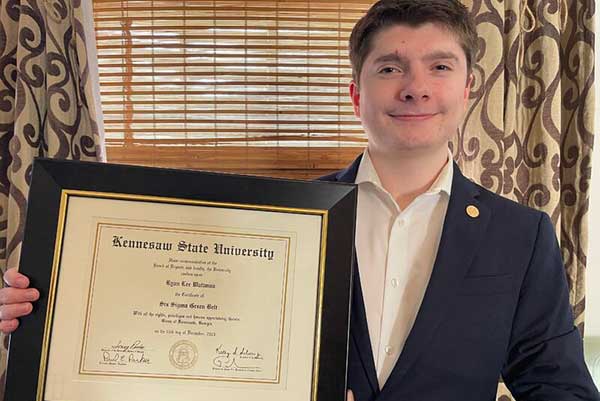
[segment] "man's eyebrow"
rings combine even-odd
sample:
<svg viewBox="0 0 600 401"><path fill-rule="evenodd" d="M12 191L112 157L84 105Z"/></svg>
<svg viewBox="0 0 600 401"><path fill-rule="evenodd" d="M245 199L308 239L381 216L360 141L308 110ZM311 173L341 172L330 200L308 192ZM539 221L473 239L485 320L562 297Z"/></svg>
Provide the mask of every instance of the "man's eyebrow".
<svg viewBox="0 0 600 401"><path fill-rule="evenodd" d="M383 63L392 62L400 64L404 64L407 63L407 58L401 55L397 52L393 52L393 53L384 54L384 55L377 57L374 61L375 64Z"/></svg>
<svg viewBox="0 0 600 401"><path fill-rule="evenodd" d="M452 60L456 62L460 62L458 57L455 53L447 51L434 51L434 52L427 54L422 58L426 61L438 60L443 59L448 59Z"/></svg>

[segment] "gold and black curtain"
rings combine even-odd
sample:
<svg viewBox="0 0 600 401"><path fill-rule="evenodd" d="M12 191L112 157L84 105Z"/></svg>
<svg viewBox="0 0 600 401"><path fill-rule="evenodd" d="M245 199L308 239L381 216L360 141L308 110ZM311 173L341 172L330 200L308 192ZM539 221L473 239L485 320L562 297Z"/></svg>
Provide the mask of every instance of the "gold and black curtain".
<svg viewBox="0 0 600 401"><path fill-rule="evenodd" d="M589 186L594 129L594 0L511 0L500 2L485 0L465 0L475 18L480 39L471 104L463 128L452 145L455 157L465 173L493 191L518 202L547 212L555 224L570 287L570 298L577 326L584 332L585 278L588 224ZM499 401L511 400L503 384L499 390Z"/></svg>
<svg viewBox="0 0 600 401"><path fill-rule="evenodd" d="M0 5L0 270L18 266L23 236L33 157L99 161L103 159L102 124L91 5L85 0L1 0ZM6 341L0 349L0 371L4 373L6 358ZM0 399L4 392L0 385Z"/></svg>

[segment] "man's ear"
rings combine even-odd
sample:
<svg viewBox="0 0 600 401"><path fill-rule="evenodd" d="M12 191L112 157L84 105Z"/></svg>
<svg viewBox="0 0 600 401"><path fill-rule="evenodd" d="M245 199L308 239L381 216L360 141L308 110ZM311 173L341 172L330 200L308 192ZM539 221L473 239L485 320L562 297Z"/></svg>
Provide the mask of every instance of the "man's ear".
<svg viewBox="0 0 600 401"><path fill-rule="evenodd" d="M466 86L464 90L463 98L464 102L464 107L466 110L467 104L468 106L469 97L471 89L474 79L474 74L470 73L467 78Z"/></svg>
<svg viewBox="0 0 600 401"><path fill-rule="evenodd" d="M349 91L351 100L353 105L354 115L358 118L360 118L360 91L357 83L353 80L352 80L349 86Z"/></svg>

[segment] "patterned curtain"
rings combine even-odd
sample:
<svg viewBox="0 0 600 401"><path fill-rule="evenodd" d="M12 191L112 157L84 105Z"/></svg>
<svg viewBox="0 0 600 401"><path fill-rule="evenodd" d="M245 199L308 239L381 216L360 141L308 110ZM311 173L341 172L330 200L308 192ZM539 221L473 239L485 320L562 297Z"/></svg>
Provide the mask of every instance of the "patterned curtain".
<svg viewBox="0 0 600 401"><path fill-rule="evenodd" d="M455 157L465 173L493 191L524 204L546 211L555 223L570 284L570 296L577 325L582 332L584 327L585 275L587 243L587 219L593 138L594 78L594 0L465 0L476 19L480 40L471 105L462 131L452 145ZM509 391L501 384L498 395L498 401L511 401Z"/></svg>
<svg viewBox="0 0 600 401"><path fill-rule="evenodd" d="M62 159L91 160L104 160L102 121L100 104L95 41L90 0L0 0L0 269L4 272L7 267L18 266L27 205L27 199L33 158L38 156ZM4 372L6 360L6 343L2 341L4 345L0 351L0 370ZM3 399L3 386L0 386L0 399Z"/></svg>

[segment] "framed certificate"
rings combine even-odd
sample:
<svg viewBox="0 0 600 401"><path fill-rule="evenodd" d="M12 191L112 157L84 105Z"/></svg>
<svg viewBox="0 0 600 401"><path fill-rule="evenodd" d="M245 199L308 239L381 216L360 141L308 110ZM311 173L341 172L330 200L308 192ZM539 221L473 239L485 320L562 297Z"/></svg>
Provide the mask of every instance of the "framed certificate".
<svg viewBox="0 0 600 401"><path fill-rule="evenodd" d="M25 236L20 269L43 294L29 317L23 318L19 329L10 339L5 401L167 401L171 400L274 401L343 401L346 393L346 366L356 192L354 185L282 180L222 174L40 159L34 163Z"/></svg>

